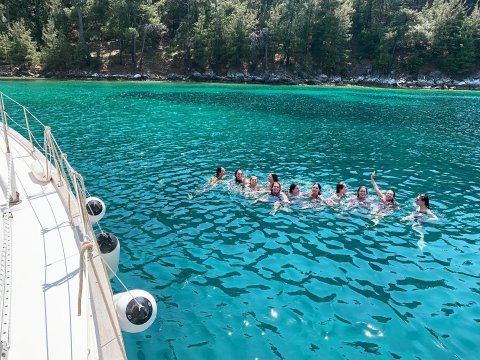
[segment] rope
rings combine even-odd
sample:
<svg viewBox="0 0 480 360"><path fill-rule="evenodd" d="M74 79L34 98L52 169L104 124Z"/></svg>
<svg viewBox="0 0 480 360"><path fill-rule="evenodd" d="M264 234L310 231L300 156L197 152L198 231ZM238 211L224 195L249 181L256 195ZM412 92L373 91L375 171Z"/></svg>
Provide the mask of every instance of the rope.
<svg viewBox="0 0 480 360"><path fill-rule="evenodd" d="M115 334L115 338L119 344L122 351L122 354L125 360L127 359L125 350L122 342L120 333L119 333L114 319L110 307L106 306L107 310L109 316L110 324L113 329ZM93 254L89 253L89 260L92 265L93 270L98 284L100 284L100 280L96 267L93 263L92 259L92 255ZM105 304L107 304L107 299L103 286L100 285L99 287Z"/></svg>
<svg viewBox="0 0 480 360"><path fill-rule="evenodd" d="M83 289L83 273L85 265L84 255L85 251L87 251L92 252L93 246L94 245L90 242L86 242L84 241L81 247L80 254L80 259L79 272L80 276L79 283L79 287L77 303L78 315L79 317L81 314L81 308L82 298L81 300Z"/></svg>
<svg viewBox="0 0 480 360"><path fill-rule="evenodd" d="M77 196L79 209L81 213L82 228L84 229L84 234L88 234L90 230L93 234L93 229L88 219L86 208L86 199L85 195L86 189L81 175L72 170L73 174L73 183ZM115 337L120 346L124 360L127 359L124 347L114 319L118 318L112 314L112 309L108 306L107 295L105 294L105 290L102 284L95 264L92 259L92 251L89 251L88 254L90 263L102 296L103 301L106 306L110 324L114 331ZM88 246L96 249L97 253L101 253L96 242L88 241ZM89 239L88 235L84 238ZM103 264L105 263L102 259ZM67 165L68 161L66 161Z"/></svg>
<svg viewBox="0 0 480 360"><path fill-rule="evenodd" d="M7 121L7 115L4 110L3 101L3 96L19 106L23 109L24 114L28 113L35 120L44 128L44 143L42 147L34 136L33 139L38 146L44 153L46 165L46 170L49 176L52 170L52 160L59 173L59 180L64 180L69 186L68 193L72 192L72 187L75 192L74 195L78 208L82 232L84 236L80 252L80 272L78 300L78 314L81 315L81 307L83 288L83 278L84 272L88 272L88 268L85 262L90 261L102 298L104 304L108 314L110 324L120 348L122 354L122 358L126 360L127 358L121 335L117 326L116 318L116 314L112 313L112 309L108 304L108 297L105 289L93 260L93 249L99 254L98 244L94 241L90 241L89 234L94 234L92 226L88 218L85 194L86 190L82 176L75 171L68 162L66 154L62 152L60 147L50 132L50 128L46 126L34 115L27 109L16 101L0 92L0 96L2 107L2 118L5 128ZM1 329L0 356L4 357L5 351L8 350L8 340L4 342L4 337L10 334L5 329L5 325L10 324L2 319ZM10 226L6 225L7 217L11 217L10 206L7 200L7 210L4 214L4 244L3 248L5 249L5 240L7 231L10 232ZM13 163L10 155L9 162L9 178L8 183L7 198L11 199L11 187ZM1 261L0 272L6 266L10 266L9 260L5 262L5 250L1 253ZM0 300L3 304L2 310L2 318L8 315L5 309L5 296ZM32 136L31 130L24 127L8 116L13 122L21 128L27 130L29 136ZM0 286L5 295L5 285L2 281L5 281L5 277L0 277ZM8 138L5 130L5 140L8 145ZM10 256L10 247L8 247L7 255ZM68 179L65 170L67 171L70 179ZM27 127L28 127L28 120L26 114ZM88 256L85 261L85 252ZM111 295L111 289L109 285L108 287ZM7 300L10 301L8 296ZM31 141L33 147L32 138Z"/></svg>
<svg viewBox="0 0 480 360"><path fill-rule="evenodd" d="M11 222L12 216L9 208L8 211L3 213L3 227L4 227L2 243L0 267L1 278L0 280L2 293L1 304L2 305L1 309L2 313L1 318L1 352L0 354L3 359L8 357L10 329L10 308L11 298L10 294L11 286Z"/></svg>
<svg viewBox="0 0 480 360"><path fill-rule="evenodd" d="M131 293L130 291L118 276L115 271L111 268L107 262L102 260L102 261L114 276L119 282L125 290L132 298L138 306L139 308L143 308L144 306L139 303L136 299ZM96 225L97 225L99 229L102 234L106 234L105 233L102 228L99 221L97 221ZM85 191L88 196L91 197L91 195L85 187ZM90 208L88 209L92 210L91 206L89 204L85 204Z"/></svg>
<svg viewBox="0 0 480 360"><path fill-rule="evenodd" d="M14 177L13 156L11 152L7 152L8 166L8 171L7 192L7 201L9 205L14 205L15 205L21 202L19 195L19 193L17 190L16 185L14 181ZM13 182L14 188L13 190L12 186L12 182ZM12 189L15 193L16 194L12 194ZM8 210L10 213L10 206L9 206Z"/></svg>
<svg viewBox="0 0 480 360"><path fill-rule="evenodd" d="M11 193L11 188L12 168L12 158L11 153L7 153L8 161L8 172L7 191L7 211L10 212L10 202L12 194Z"/></svg>
<svg viewBox="0 0 480 360"><path fill-rule="evenodd" d="M3 212L3 233L1 254L0 261L0 274L1 296L1 309L2 313L1 318L1 340L0 344L1 350L0 355L3 359L8 357L10 328L10 305L11 299L10 295L11 285L11 226L12 213L10 207L11 187L12 155L8 154L9 159L8 168L8 181L7 192L6 211Z"/></svg>
<svg viewBox="0 0 480 360"><path fill-rule="evenodd" d="M78 298L78 316L82 315L81 314L81 299L83 288L83 273L85 266L85 260L84 255L87 250L88 252L88 260L90 263L92 268L104 302L106 304L108 303L104 288L101 284L100 277L98 273L97 269L93 261L93 250L94 246L92 242L85 240L81 246L80 257L80 276ZM119 343L122 353L124 359L127 359L124 347L122 342L120 333L118 331L113 315L109 306L106 306L109 318L110 324L113 329L116 341Z"/></svg>
<svg viewBox="0 0 480 360"><path fill-rule="evenodd" d="M130 291L121 280L108 264L106 261L104 262L103 262L112 273L114 276L120 283L126 291L132 298L138 306L139 308L143 308L144 306L139 303L136 299L131 293Z"/></svg>
<svg viewBox="0 0 480 360"><path fill-rule="evenodd" d="M12 118L8 113L5 113L8 119L19 127L23 129L28 131L28 128L27 127L23 126Z"/></svg>
<svg viewBox="0 0 480 360"><path fill-rule="evenodd" d="M22 105L7 95L2 92L0 92L0 94L4 97L8 99L23 109L30 115L41 125L44 127L46 126L34 115L26 108Z"/></svg>

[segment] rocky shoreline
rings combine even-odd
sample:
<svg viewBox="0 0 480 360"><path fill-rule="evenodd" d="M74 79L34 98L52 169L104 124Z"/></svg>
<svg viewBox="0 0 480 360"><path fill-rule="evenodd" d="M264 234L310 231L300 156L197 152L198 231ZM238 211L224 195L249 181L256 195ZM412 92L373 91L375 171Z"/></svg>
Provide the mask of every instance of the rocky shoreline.
<svg viewBox="0 0 480 360"><path fill-rule="evenodd" d="M401 76L391 77L373 74L341 77L322 74L311 76L305 74L297 75L285 72L272 72L267 76L255 75L244 72L236 72L230 71L222 75L214 73L211 69L202 73L195 71L189 74L181 74L175 73L161 74L149 72L101 72L76 70L61 72L51 72L38 70L15 68L0 68L0 78L47 78L69 80L87 80L126 81L130 80L141 81L170 81L203 82L238 83L290 85L320 85L343 86L348 85L381 87L402 88L447 89L480 90L480 73L461 80L453 79L438 72L434 72L416 77L408 76Z"/></svg>

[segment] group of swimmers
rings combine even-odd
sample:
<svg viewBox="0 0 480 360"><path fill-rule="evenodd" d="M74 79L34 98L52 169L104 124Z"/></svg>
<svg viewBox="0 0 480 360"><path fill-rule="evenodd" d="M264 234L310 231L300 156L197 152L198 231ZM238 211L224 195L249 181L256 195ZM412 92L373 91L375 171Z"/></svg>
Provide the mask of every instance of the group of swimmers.
<svg viewBox="0 0 480 360"><path fill-rule="evenodd" d="M237 169L234 174L233 180L235 184L245 189L246 195L255 197L253 203L269 201L274 202L274 208L271 213L275 213L283 204L288 206L291 202L305 198L311 201L335 206L344 202L352 206L372 203L372 199L367 196L368 192L367 188L364 184L358 188L355 196L347 197L348 187L344 182L337 183L335 193L324 199L321 193L322 188L319 183L314 183L310 191L306 195L301 192L300 185L296 183L292 183L289 188L288 195L283 190L277 174L273 173L268 174L267 183L265 188L259 185L257 176L253 175L247 180L241 169ZM437 216L430 210L429 197L425 194L419 194L416 198L415 202L417 207L416 211L409 216L403 218L402 220L415 219L419 217L425 217L429 220L438 220ZM398 204L395 198L396 194L394 190L390 189L383 193L379 188L375 180L376 171L373 171L370 177L372 185L379 199L380 204L380 209L388 208L393 209ZM217 167L216 174L211 180L211 184L214 185L221 180L225 180L227 176L224 167Z"/></svg>

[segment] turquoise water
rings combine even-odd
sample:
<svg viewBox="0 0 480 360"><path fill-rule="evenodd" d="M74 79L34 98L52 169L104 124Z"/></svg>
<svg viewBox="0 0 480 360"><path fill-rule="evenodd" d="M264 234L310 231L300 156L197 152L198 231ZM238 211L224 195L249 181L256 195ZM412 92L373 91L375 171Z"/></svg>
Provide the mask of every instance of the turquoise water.
<svg viewBox="0 0 480 360"><path fill-rule="evenodd" d="M91 194L102 197L108 208L101 227L118 235L122 244L119 274L127 287L150 291L158 303L158 318L149 330L139 334L123 334L129 359L352 359L369 356L378 358L471 359L480 351L480 267L478 258L480 251L480 92L467 92L317 87L284 87L202 84L74 82L39 81L0 81L0 89L22 103L51 127L73 166L82 173ZM331 194L337 181L345 181L353 192L360 184L368 185L370 197L375 195L369 183L369 173L376 168L379 187L395 189L401 208L380 218L365 211L319 207L304 209L299 205L271 216L272 203L254 204L232 185L224 184L210 190L204 188L218 166L224 166L231 175L238 166L248 174L256 174L263 184L269 172L276 171L285 187L296 180L306 192L314 182L321 182L324 196ZM414 210L413 200L420 191L430 194L432 209L441 219L416 228L400 219ZM122 291L120 284L113 282L114 291Z"/></svg>

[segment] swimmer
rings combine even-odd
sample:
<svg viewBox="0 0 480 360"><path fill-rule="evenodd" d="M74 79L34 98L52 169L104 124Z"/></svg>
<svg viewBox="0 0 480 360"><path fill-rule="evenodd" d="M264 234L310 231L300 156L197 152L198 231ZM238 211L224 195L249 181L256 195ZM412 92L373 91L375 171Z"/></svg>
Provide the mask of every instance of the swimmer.
<svg viewBox="0 0 480 360"><path fill-rule="evenodd" d="M415 203L418 208L411 214L402 218L401 221L412 220L414 221L412 225L412 230L419 234L419 239L417 243L418 248L423 251L424 247L426 246L425 237L425 233L423 229L423 222L427 220L433 221L437 221L438 217L430 210L429 199L428 195L424 194L419 194L416 199Z"/></svg>
<svg viewBox="0 0 480 360"><path fill-rule="evenodd" d="M371 175L371 181L372 185L382 204L390 206L398 205L395 198L396 195L394 190L390 189L384 194L381 192L379 188L374 179L374 176L377 174L374 170Z"/></svg>
<svg viewBox="0 0 480 360"><path fill-rule="evenodd" d="M298 198L304 195L301 193L300 187L297 183L293 183L290 185L288 197L291 199L294 198Z"/></svg>
<svg viewBox="0 0 480 360"><path fill-rule="evenodd" d="M321 186L319 183L315 183L312 187L312 188L308 195L311 200L314 201L323 201L323 198L321 194Z"/></svg>
<svg viewBox="0 0 480 360"><path fill-rule="evenodd" d="M271 189L274 182L279 182L279 179L277 174L275 173L271 173L268 175L267 182L267 191L268 193Z"/></svg>
<svg viewBox="0 0 480 360"><path fill-rule="evenodd" d="M403 218L401 220L430 220L436 221L438 218L430 209L429 200L429 196L426 194L419 194L416 198L415 203L417 207L416 211L410 215Z"/></svg>
<svg viewBox="0 0 480 360"><path fill-rule="evenodd" d="M362 185L357 190L357 195L352 197L348 199L349 202L353 204L367 204L371 203L371 198L367 196L368 192L367 187Z"/></svg>
<svg viewBox="0 0 480 360"><path fill-rule="evenodd" d="M269 214L274 215L278 210L281 207L282 203L286 205L288 207L290 203L287 196L286 195L282 190L281 185L279 182L273 182L271 190L269 194L260 198L255 199L253 203L251 204L253 204L257 202L263 202L274 201L274 205L272 210Z"/></svg>
<svg viewBox="0 0 480 360"><path fill-rule="evenodd" d="M245 187L246 183L246 178L241 169L237 169L234 174L234 178L235 184L240 185L244 187Z"/></svg>
<svg viewBox="0 0 480 360"><path fill-rule="evenodd" d="M334 205L339 204L342 199L345 195L348 189L347 185L343 182L339 182L336 186L336 192L326 200L326 202L332 205Z"/></svg>
<svg viewBox="0 0 480 360"><path fill-rule="evenodd" d="M213 185L217 183L219 180L223 180L224 177L226 173L224 168L222 167L218 167L216 170L216 175L213 177L212 178L210 183Z"/></svg>
<svg viewBox="0 0 480 360"><path fill-rule="evenodd" d="M258 180L257 176L253 175L249 178L249 180L248 189L251 191L257 191L261 189L261 188L258 184Z"/></svg>
<svg viewBox="0 0 480 360"><path fill-rule="evenodd" d="M429 200L429 196L426 194L419 194L416 199L416 204L418 207L416 211L417 213L431 216L427 219L432 220L438 220L438 218L430 209Z"/></svg>
<svg viewBox="0 0 480 360"><path fill-rule="evenodd" d="M261 187L262 186L258 185L258 180L257 176L253 175L249 178L249 181L248 185L246 189L246 196L253 195L258 192L261 191Z"/></svg>

